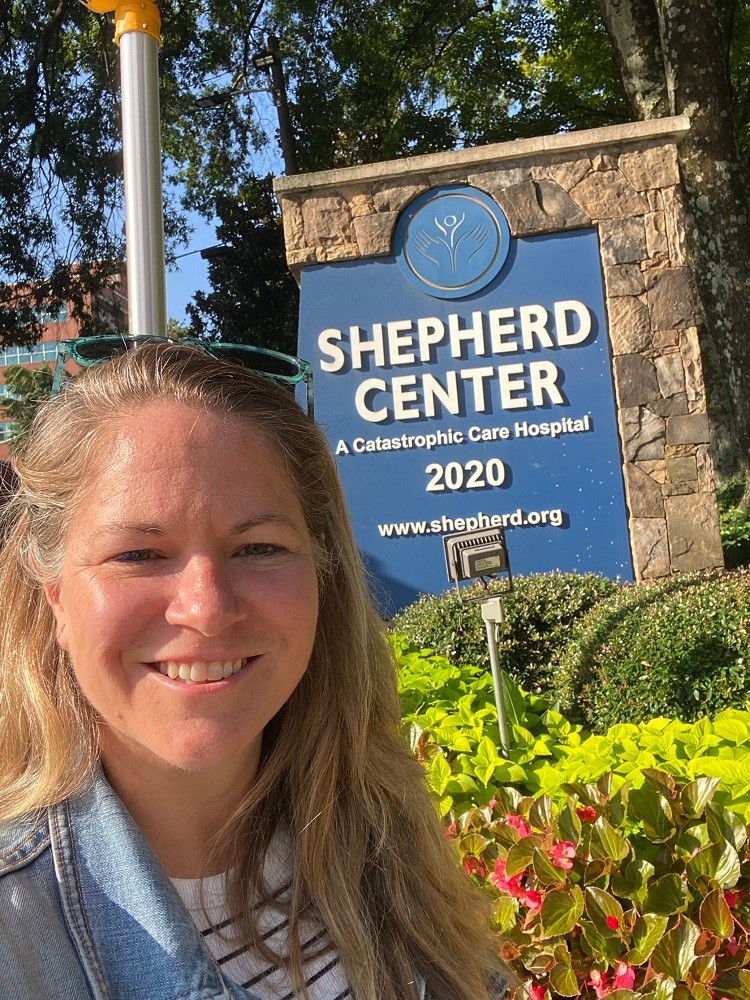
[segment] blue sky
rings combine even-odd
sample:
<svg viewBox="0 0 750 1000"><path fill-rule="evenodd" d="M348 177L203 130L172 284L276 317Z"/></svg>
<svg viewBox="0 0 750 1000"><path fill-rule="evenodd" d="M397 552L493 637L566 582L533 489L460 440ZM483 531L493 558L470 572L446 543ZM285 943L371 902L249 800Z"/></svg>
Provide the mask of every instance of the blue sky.
<svg viewBox="0 0 750 1000"><path fill-rule="evenodd" d="M167 299L167 316L185 323L185 308L197 290L205 290L209 289L208 278L208 262L202 259L199 253L194 252L179 259L167 269L166 277ZM186 253L216 245L217 239L214 226L208 223L201 216L191 215L189 219L194 231L187 246L178 253Z"/></svg>
<svg viewBox="0 0 750 1000"><path fill-rule="evenodd" d="M185 318L185 307L197 290L208 290L208 262L204 261L197 252L184 256L179 255L213 246L219 242L215 230L215 224L209 224L203 217L188 213L188 220L194 231L186 246L177 248L178 261L168 267L166 276L167 294L167 317L183 322ZM253 170L260 177L268 172L278 176L284 174L284 165L276 136L277 114L269 95L265 92L253 93L249 99L248 108L268 136L268 145L252 152Z"/></svg>

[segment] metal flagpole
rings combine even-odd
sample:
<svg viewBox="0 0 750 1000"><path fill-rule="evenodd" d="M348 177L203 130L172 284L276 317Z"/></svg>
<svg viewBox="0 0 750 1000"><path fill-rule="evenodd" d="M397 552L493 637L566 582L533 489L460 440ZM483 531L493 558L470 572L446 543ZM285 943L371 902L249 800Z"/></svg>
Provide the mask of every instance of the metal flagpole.
<svg viewBox="0 0 750 1000"><path fill-rule="evenodd" d="M123 148L125 196L129 332L133 336L166 335L166 292L158 71L158 55L161 21L157 5L151 0L81 0L93 13L115 13L115 40L120 48Z"/></svg>

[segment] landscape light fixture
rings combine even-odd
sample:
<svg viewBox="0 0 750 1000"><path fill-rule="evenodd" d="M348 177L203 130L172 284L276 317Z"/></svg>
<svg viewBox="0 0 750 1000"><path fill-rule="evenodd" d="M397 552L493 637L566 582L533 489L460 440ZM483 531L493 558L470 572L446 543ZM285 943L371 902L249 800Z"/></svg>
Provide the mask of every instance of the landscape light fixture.
<svg viewBox="0 0 750 1000"><path fill-rule="evenodd" d="M496 631L504 620L503 594L512 591L512 578L504 528L499 527L488 529L473 529L443 535L443 546L448 580L455 584L461 601L480 602L489 651L495 701L497 710L502 755L507 758L509 754L509 738ZM480 581L485 591L478 596L465 598L460 583L468 581ZM489 585L501 582L502 589L489 590Z"/></svg>

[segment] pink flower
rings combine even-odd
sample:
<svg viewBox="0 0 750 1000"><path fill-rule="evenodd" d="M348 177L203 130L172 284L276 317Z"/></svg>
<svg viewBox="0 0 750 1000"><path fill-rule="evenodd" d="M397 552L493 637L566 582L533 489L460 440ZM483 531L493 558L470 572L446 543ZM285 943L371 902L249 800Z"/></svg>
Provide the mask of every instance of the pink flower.
<svg viewBox="0 0 750 1000"><path fill-rule="evenodd" d="M528 908L531 912L539 912L541 909L542 899L539 893L532 889L526 889L521 900Z"/></svg>
<svg viewBox="0 0 750 1000"><path fill-rule="evenodd" d="M612 930L618 930L620 925L618 919L615 915L611 915L606 918L605 922L607 927Z"/></svg>
<svg viewBox="0 0 750 1000"><path fill-rule="evenodd" d="M583 822L591 823L595 822L597 817L596 810L590 806L585 807L580 807L576 809L577 817Z"/></svg>
<svg viewBox="0 0 750 1000"><path fill-rule="evenodd" d="M591 977L588 984L594 989L597 1000L601 1000L606 996L609 991L606 973L603 973L596 969L591 969Z"/></svg>
<svg viewBox="0 0 750 1000"><path fill-rule="evenodd" d="M513 814L506 814L504 818L506 823L516 829L519 839L525 838L531 834L531 830L522 818Z"/></svg>
<svg viewBox="0 0 750 1000"><path fill-rule="evenodd" d="M510 895L514 898L523 898L525 890L521 884L521 880L523 873L506 878L506 863L504 859L499 858L495 860L493 872L489 876L489 880L492 885L500 891Z"/></svg>
<svg viewBox="0 0 750 1000"><path fill-rule="evenodd" d="M736 956L739 950L739 945L735 937L733 936L728 938L726 944L726 948L727 954L731 957Z"/></svg>
<svg viewBox="0 0 750 1000"><path fill-rule="evenodd" d="M573 861L576 857L576 849L574 844L569 841L564 841L554 844L551 856L553 865L565 870L570 870L573 866Z"/></svg>
<svg viewBox="0 0 750 1000"><path fill-rule="evenodd" d="M495 808L497 804L497 800L493 797L488 803L488 807L491 811Z"/></svg>
<svg viewBox="0 0 750 1000"><path fill-rule="evenodd" d="M485 879L487 876L486 866L482 860L475 857L468 856L463 860L463 865L468 875L475 875L481 879Z"/></svg>
<svg viewBox="0 0 750 1000"><path fill-rule="evenodd" d="M529 987L529 991L528 995L530 1000L544 1000L545 996L545 988L540 985L533 985Z"/></svg>
<svg viewBox="0 0 750 1000"><path fill-rule="evenodd" d="M613 990L622 989L632 990L635 979L635 971L622 961L618 961L615 966L615 970L613 980Z"/></svg>
<svg viewBox="0 0 750 1000"><path fill-rule="evenodd" d="M453 820L445 829L445 836L449 838L455 837L457 831L457 827L456 820Z"/></svg>

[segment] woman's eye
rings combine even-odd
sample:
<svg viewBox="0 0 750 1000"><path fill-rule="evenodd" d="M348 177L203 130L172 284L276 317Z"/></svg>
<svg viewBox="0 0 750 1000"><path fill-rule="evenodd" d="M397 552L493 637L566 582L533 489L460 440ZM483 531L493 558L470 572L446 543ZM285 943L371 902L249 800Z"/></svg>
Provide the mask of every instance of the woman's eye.
<svg viewBox="0 0 750 1000"><path fill-rule="evenodd" d="M285 550L279 546L269 543L249 543L246 545L242 546L237 555L248 556L256 558L267 558L281 553Z"/></svg>
<svg viewBox="0 0 750 1000"><path fill-rule="evenodd" d="M113 561L131 563L145 562L157 558L156 554L153 550L145 549L129 550L118 554L113 557Z"/></svg>

